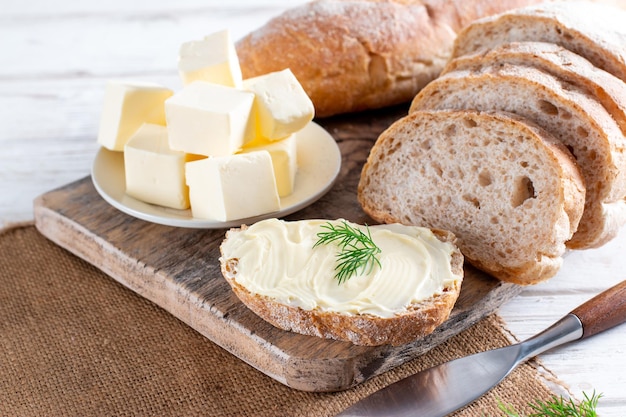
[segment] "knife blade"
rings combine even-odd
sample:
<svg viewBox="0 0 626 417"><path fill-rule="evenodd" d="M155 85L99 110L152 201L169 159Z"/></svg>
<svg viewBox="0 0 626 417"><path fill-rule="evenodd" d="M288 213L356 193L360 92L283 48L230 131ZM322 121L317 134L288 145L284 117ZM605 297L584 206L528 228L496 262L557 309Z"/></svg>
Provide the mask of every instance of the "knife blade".
<svg viewBox="0 0 626 417"><path fill-rule="evenodd" d="M592 336L626 321L626 280L600 294L573 310L544 331L522 342L505 347L479 353L461 358L424 370L390 385L364 398L335 417L406 417L410 416L429 417L443 417L461 408L479 398L497 385L520 364L539 354L564 344Z"/></svg>

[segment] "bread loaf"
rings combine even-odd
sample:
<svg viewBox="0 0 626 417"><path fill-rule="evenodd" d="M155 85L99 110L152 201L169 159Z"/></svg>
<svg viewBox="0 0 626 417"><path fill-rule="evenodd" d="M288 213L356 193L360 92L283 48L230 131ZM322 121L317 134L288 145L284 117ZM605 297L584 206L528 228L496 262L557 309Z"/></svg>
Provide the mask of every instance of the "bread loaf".
<svg viewBox="0 0 626 417"><path fill-rule="evenodd" d="M229 231L220 248L222 273L240 300L263 319L281 329L308 335L347 341L360 345L405 344L430 333L441 323L447 319L459 293L463 277L463 257L454 243L454 237L451 233L395 224L365 227L346 222L350 226L367 232L382 251L379 258L380 264L362 271L341 284L334 278L338 251L336 244L314 246L325 224L342 225L342 221L313 220L292 222L270 219Z"/></svg>
<svg viewBox="0 0 626 417"><path fill-rule="evenodd" d="M531 122L514 115L468 111L415 111L398 121L382 133L373 147L362 172L358 188L358 198L364 210L376 221L408 224L449 230L457 236L459 248L468 261L502 280L522 284L531 284L550 278L560 267L566 243L576 229L583 211L585 191L581 175L569 151L551 135Z"/></svg>
<svg viewBox="0 0 626 417"><path fill-rule="evenodd" d="M504 43L520 41L538 41L558 44L589 60L589 62L626 82L626 31L626 11L606 4L586 1L560 1L524 7L479 19L463 29L454 43L452 58L493 48Z"/></svg>
<svg viewBox="0 0 626 417"><path fill-rule="evenodd" d="M416 96L411 106L411 112L429 109L464 109L484 111L505 111L515 113L535 122L553 135L572 151L582 171L587 190L585 211L577 230L567 247L580 249L600 246L615 236L626 221L626 204L624 200L626 193L626 141L616 122L601 104L587 93L566 82L535 68L499 62L481 67L474 71L463 70L448 72L431 83Z"/></svg>
<svg viewBox="0 0 626 417"><path fill-rule="evenodd" d="M314 104L317 117L384 107L410 101L419 89L437 76L450 56L452 45L458 31L475 19L525 5L539 3L537 0L319 0L289 10L271 20L237 42L236 47L244 79L290 67Z"/></svg>

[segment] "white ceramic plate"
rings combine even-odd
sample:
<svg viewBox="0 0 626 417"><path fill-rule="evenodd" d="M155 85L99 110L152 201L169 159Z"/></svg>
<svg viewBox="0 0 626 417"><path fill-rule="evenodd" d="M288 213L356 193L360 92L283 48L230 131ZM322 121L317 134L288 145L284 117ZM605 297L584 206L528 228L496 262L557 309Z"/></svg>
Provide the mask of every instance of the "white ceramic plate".
<svg viewBox="0 0 626 417"><path fill-rule="evenodd" d="M296 134L298 162L298 169L293 193L280 199L282 210L253 217L224 222L193 218L190 210L178 210L142 202L125 194L125 179L123 153L110 151L102 147L96 155L92 168L92 180L97 191L108 203L125 213L140 219L169 226L207 229L237 227L243 224L250 224L263 219L289 215L313 203L330 190L339 172L341 164L341 156L340 151L333 137L320 126L312 122Z"/></svg>

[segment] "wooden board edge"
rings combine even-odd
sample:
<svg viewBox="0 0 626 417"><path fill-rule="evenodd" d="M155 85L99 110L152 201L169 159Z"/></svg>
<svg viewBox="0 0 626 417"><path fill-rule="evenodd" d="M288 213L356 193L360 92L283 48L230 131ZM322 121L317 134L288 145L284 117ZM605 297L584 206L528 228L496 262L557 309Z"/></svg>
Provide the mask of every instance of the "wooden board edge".
<svg viewBox="0 0 626 417"><path fill-rule="evenodd" d="M279 382L287 385L284 369L286 360L277 362L276 357L286 357L283 353L274 351L267 344L249 343L234 345L226 335L233 330L222 316L191 294L182 292L176 287L177 300L171 300L171 288L173 284L166 277L138 262L131 266L96 260L98 258L92 254L103 251L113 253L118 251L102 239L91 237L85 228L45 206L46 193L34 199L35 228L44 236L54 243L97 268L120 284L163 309L227 351ZM148 292L146 288L135 285L126 277L130 274L141 279L150 279L153 288L160 290ZM185 305L187 314L173 314L173 305ZM180 313L181 309L177 307L176 312ZM258 362L265 365L258 367ZM250 335L242 332L246 337ZM155 276L158 282L154 283Z"/></svg>
<svg viewBox="0 0 626 417"><path fill-rule="evenodd" d="M429 335L417 341L401 346L381 346L372 348L373 354L359 358L351 362L351 368L346 370L351 377L346 379L343 384L335 386L316 384L314 391L339 391L352 388L376 376L380 375L406 363L411 360L426 353L449 339L458 335L487 317L493 314L506 302L515 297L522 291L523 287L515 284L500 282L496 289L490 292L479 301L486 307L480 311L465 311L450 317L450 321L446 322ZM296 358L287 366L287 385L301 390L310 391L311 382L316 380L317 375L304 373L303 370L310 368ZM319 368L333 368L333 359L329 357L327 365Z"/></svg>

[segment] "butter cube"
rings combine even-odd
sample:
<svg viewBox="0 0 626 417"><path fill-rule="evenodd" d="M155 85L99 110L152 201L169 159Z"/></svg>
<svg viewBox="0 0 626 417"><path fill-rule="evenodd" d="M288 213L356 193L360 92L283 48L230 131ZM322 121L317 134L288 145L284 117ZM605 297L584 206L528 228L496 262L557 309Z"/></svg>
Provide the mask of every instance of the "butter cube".
<svg viewBox="0 0 626 417"><path fill-rule="evenodd" d="M134 82L121 82L111 81L106 85L103 109L101 115L97 142L105 148L115 151L122 151L126 143L139 127L144 123L165 125L164 101L173 95L173 91L157 84Z"/></svg>
<svg viewBox="0 0 626 417"><path fill-rule="evenodd" d="M177 209L185 209L189 208L188 188L184 179L185 165L192 157L182 152L172 151L169 147L166 127L152 124L143 124L130 139L124 148L124 159L126 182L126 193L136 199L149 203Z"/></svg>
<svg viewBox="0 0 626 417"><path fill-rule="evenodd" d="M241 219L278 211L280 206L270 155L265 151L247 153L220 157L211 157L187 163L186 168L186 180L189 187L191 208L193 217L221 221L227 221Z"/></svg>
<svg viewBox="0 0 626 417"><path fill-rule="evenodd" d="M201 40L186 42L181 45L179 52L178 68L182 81L186 85L198 80L210 82L238 88L242 86L242 74L235 47L228 30L223 30L210 35Z"/></svg>
<svg viewBox="0 0 626 417"><path fill-rule="evenodd" d="M297 170L297 149L296 134L293 134L284 139L276 141L253 141L240 152L245 153L254 152L262 150L269 152L271 159L279 196L283 197L287 196L293 192Z"/></svg>
<svg viewBox="0 0 626 417"><path fill-rule="evenodd" d="M197 81L188 85L165 101L165 109L170 145L172 149L194 154L209 156L224 156L234 154L249 140L254 133L253 117L251 111L254 98L253 93L211 83Z"/></svg>
<svg viewBox="0 0 626 417"><path fill-rule="evenodd" d="M286 69L281 71L275 72L244 80L243 88L255 93L254 109L256 116L257 134L265 138L272 140L282 139L301 129L314 118L314 105L290 69Z"/></svg>

